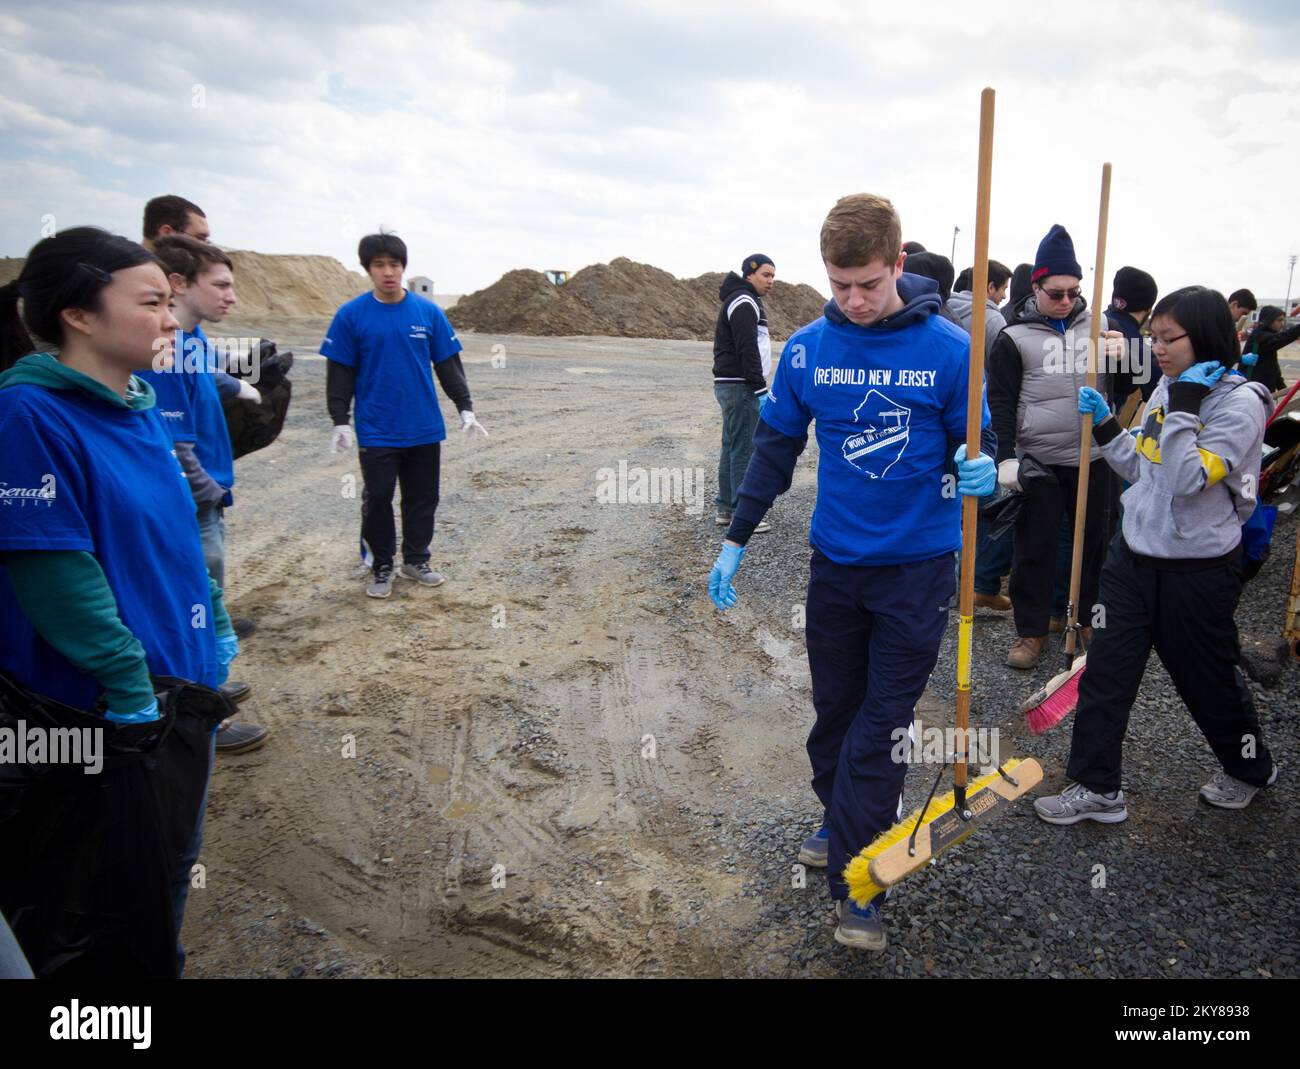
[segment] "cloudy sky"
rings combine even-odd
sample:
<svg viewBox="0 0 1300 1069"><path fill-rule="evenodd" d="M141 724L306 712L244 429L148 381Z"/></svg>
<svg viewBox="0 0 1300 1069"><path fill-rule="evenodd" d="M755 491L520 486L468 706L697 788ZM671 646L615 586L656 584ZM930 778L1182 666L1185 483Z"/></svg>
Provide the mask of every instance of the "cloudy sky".
<svg viewBox="0 0 1300 1069"><path fill-rule="evenodd" d="M747 251L767 251L782 277L827 289L817 250L818 227L837 196L863 190L889 195L901 213L905 235L947 255L957 226L957 268L972 259L979 89L998 90L990 254L1010 265L1032 259L1039 237L1056 221L1072 231L1084 269L1093 264L1101 163L1114 164L1107 274L1126 262L1152 270L1163 292L1189 282L1282 295L1290 253L1300 251L1295 192L1300 163L1300 6L1285 0L1104 0L1088 3L815 2L539 2L353 3L295 0L160 4L46 2L0 9L0 176L0 255L23 255L47 225L94 223L137 237L144 200L176 192L202 205L219 244L262 251L331 254L353 267L358 236L382 225L408 240L412 272L433 276L440 292L470 292L515 267L572 269L623 255L685 275L734 267Z"/></svg>

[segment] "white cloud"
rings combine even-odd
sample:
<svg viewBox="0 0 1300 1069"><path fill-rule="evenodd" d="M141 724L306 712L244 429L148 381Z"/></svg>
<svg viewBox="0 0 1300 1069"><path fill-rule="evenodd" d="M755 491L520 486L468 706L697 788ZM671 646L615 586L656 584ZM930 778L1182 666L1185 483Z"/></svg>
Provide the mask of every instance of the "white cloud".
<svg viewBox="0 0 1300 1069"><path fill-rule="evenodd" d="M357 237L382 223L408 239L413 269L453 292L481 287L515 266L575 268L623 254L684 274L725 268L755 248L774 256L781 276L826 288L815 246L822 216L840 194L867 188L892 197L908 236L946 254L958 225L957 268L971 259L979 88L998 88L991 254L1011 264L1032 258L1038 239L1054 221L1072 230L1081 263L1092 263L1101 161L1115 164L1107 275L1124 262L1149 268L1165 291L1192 281L1280 294L1297 231L1287 207L1300 124L1293 48L1276 48L1277 12L1252 8L1109 0L1082 9L1021 5L976 21L968 4L730 4L454 3L378 6L230 1L219 6L47 3L38 14L3 16L0 166L15 194L0 209L0 251L19 255L37 236L44 211L136 235L143 201L161 192L178 192L206 207L217 241L272 252L327 252L352 266ZM205 107L190 106L200 84Z"/></svg>

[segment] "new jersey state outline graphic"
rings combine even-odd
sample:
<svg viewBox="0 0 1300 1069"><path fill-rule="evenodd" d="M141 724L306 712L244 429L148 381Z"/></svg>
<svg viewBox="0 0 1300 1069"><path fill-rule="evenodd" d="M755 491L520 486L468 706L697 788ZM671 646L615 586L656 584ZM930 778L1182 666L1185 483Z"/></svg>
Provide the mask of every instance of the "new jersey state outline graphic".
<svg viewBox="0 0 1300 1069"><path fill-rule="evenodd" d="M854 411L854 422L863 425L843 440L842 451L845 460L870 478L882 478L905 451L908 442L911 409L898 405L873 387Z"/></svg>

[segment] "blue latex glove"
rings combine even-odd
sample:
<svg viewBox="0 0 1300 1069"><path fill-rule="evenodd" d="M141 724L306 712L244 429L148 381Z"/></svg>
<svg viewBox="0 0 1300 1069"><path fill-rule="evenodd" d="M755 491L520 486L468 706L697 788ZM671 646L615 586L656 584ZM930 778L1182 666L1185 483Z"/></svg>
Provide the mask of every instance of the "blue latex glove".
<svg viewBox="0 0 1300 1069"><path fill-rule="evenodd" d="M117 723L130 724L150 722L158 720L160 716L158 703L155 699L148 707L138 712L122 714L108 710L105 714L106 719Z"/></svg>
<svg viewBox="0 0 1300 1069"><path fill-rule="evenodd" d="M1188 382L1207 387L1212 387L1225 372L1225 367L1217 361L1205 361L1193 365L1181 373L1176 381L1181 382Z"/></svg>
<svg viewBox="0 0 1300 1069"><path fill-rule="evenodd" d="M760 399L759 412L762 413L763 409L767 406L771 399L770 392L762 395Z"/></svg>
<svg viewBox="0 0 1300 1069"><path fill-rule="evenodd" d="M719 609L724 611L737 603L737 594L731 582L737 571L745 551L745 547L724 544L708 578L710 598Z"/></svg>
<svg viewBox="0 0 1300 1069"><path fill-rule="evenodd" d="M1094 424L1098 424L1111 415L1111 411L1104 397L1094 388L1086 386L1080 388L1078 396L1078 410L1081 415L1092 414Z"/></svg>
<svg viewBox="0 0 1300 1069"><path fill-rule="evenodd" d="M973 460L966 460L966 446L963 442L955 452L953 458L956 463L958 476L957 491L965 496L984 497L992 493L997 484L997 472L996 465L992 458L981 452Z"/></svg>
<svg viewBox="0 0 1300 1069"><path fill-rule="evenodd" d="M1241 365L1248 367L1254 366L1258 361L1258 353L1253 352L1249 352L1242 355L1241 360Z"/></svg>
<svg viewBox="0 0 1300 1069"><path fill-rule="evenodd" d="M239 650L238 637L233 633L216 639L217 655L220 668L219 677L219 682L225 682L228 677L230 663L238 656Z"/></svg>

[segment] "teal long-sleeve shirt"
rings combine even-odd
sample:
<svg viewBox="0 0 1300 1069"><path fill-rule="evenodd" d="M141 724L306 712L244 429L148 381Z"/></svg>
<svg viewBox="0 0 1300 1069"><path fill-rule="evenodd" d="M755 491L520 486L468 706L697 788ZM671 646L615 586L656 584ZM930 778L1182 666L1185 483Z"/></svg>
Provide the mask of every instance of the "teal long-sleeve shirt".
<svg viewBox="0 0 1300 1069"><path fill-rule="evenodd" d="M133 713L147 708L155 699L143 646L121 620L115 596L99 563L89 551L8 551L2 558L19 603L36 632L73 665L93 676L105 690L108 708L118 713ZM225 607L221 588L209 577L214 623L218 638L234 633Z"/></svg>

